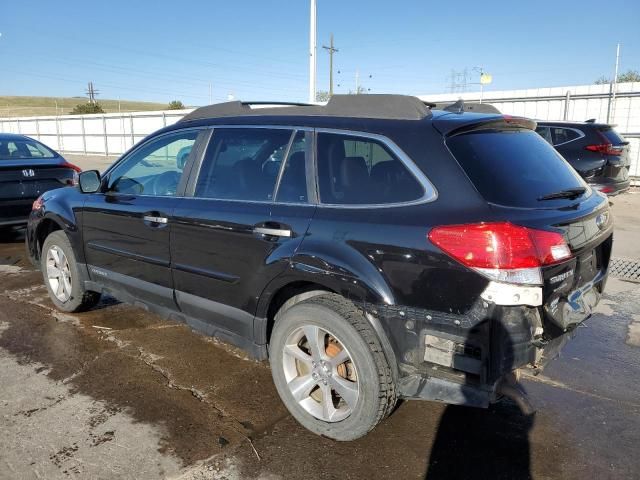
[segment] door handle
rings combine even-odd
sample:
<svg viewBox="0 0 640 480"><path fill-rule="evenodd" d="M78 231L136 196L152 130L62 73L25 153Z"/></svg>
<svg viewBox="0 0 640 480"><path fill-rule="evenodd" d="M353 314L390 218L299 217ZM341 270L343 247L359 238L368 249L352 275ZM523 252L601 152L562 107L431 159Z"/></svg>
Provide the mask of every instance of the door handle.
<svg viewBox="0 0 640 480"><path fill-rule="evenodd" d="M292 230L261 227L255 227L253 231L255 233L269 236L288 237L292 237Z"/></svg>
<svg viewBox="0 0 640 480"><path fill-rule="evenodd" d="M168 218L159 216L144 215L142 219L146 222L160 224L167 224L168 222Z"/></svg>

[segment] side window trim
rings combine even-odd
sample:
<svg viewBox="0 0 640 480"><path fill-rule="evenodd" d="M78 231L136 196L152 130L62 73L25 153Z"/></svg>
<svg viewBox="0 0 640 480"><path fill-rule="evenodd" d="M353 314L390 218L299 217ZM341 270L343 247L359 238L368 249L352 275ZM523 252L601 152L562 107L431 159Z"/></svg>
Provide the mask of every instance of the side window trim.
<svg viewBox="0 0 640 480"><path fill-rule="evenodd" d="M181 197L189 196L189 191L191 187L194 176L194 172L198 171L199 166L203 159L208 145L214 130L207 128L201 131L198 135L195 143L187 159L180 182L178 186L177 195Z"/></svg>
<svg viewBox="0 0 640 480"><path fill-rule="evenodd" d="M196 196L195 192L199 176L201 176L204 159L208 150L212 144L216 129L251 129L290 130L292 133L287 146L287 155L297 132L313 133L313 127L289 125L263 125L249 124L245 125L241 124L221 124L202 127L210 131L210 134L204 143L199 157L194 160L188 183L183 197L209 201L239 202L241 203L291 205L299 206L302 204L296 203L276 202L273 200L250 200L203 197ZM278 177L280 177L283 169L284 161L279 170ZM314 203L315 198L310 197L309 205ZM276 194L278 190L273 190Z"/></svg>
<svg viewBox="0 0 640 480"><path fill-rule="evenodd" d="M280 187L281 182L285 167L289 159L289 156L292 145L299 130L293 129L290 136L287 146L285 150L281 164L279 169L271 196L272 200L270 203L276 202L277 198L277 194Z"/></svg>
<svg viewBox="0 0 640 480"><path fill-rule="evenodd" d="M413 175L416 180L424 190L423 196L415 200L400 202L377 204L340 204L322 203L318 193L317 200L318 207L349 209L382 208L392 208L402 206L409 206L433 202L438 198L438 194L437 190L427 177L404 151L394 142L389 138L383 135L373 133L354 131L342 129L320 128L316 128L315 132L314 153L317 153L317 134L324 133L354 137L359 137L379 142L386 146L407 169ZM317 161L314 162L316 186L316 191L319 192L319 185Z"/></svg>
<svg viewBox="0 0 640 480"><path fill-rule="evenodd" d="M307 159L307 180L309 196L309 203L320 207L333 208L359 209L370 208L390 208L415 205L432 202L438 198L437 189L407 154L394 142L386 136L378 134L344 129L318 128L290 125L258 125L254 124L240 125L233 125L221 124L204 127L212 132L206 141L202 153L199 158L195 159L184 196L203 200L233 202L277 204L273 200L265 201L230 199L201 198L195 196L195 190L198 178L202 170L203 162L206 152L210 146L216 129L245 128L280 129L292 130L295 139L295 133L301 131L308 132L311 136L310 154ZM324 204L320 202L317 160L317 137L318 133L330 133L342 135L360 137L381 142L397 157L421 185L425 194L420 198L411 201L382 204L351 204L347 205L335 204ZM278 205L294 205L298 206L301 204L291 204L282 202Z"/></svg>

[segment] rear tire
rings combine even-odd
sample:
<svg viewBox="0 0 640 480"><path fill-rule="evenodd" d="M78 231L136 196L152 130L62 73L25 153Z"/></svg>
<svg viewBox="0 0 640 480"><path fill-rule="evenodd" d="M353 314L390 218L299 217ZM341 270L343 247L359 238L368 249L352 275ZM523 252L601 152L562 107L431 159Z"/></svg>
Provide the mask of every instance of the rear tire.
<svg viewBox="0 0 640 480"><path fill-rule="evenodd" d="M390 367L377 335L362 313L354 304L335 294L322 294L280 310L276 316L269 348L272 373L276 388L285 406L300 424L314 433L340 441L350 441L364 436L392 412L397 400L396 390Z"/></svg>
<svg viewBox="0 0 640 480"><path fill-rule="evenodd" d="M85 289L81 278L73 250L66 234L61 231L55 231L48 236L43 244L40 261L40 266L49 295L56 308L65 312L78 312L86 310L94 306L100 299L99 293Z"/></svg>

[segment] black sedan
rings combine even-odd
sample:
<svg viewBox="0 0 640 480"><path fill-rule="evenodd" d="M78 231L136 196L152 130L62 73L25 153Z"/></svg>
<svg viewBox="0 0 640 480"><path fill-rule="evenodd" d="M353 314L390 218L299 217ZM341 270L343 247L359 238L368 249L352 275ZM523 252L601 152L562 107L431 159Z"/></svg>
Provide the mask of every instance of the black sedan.
<svg viewBox="0 0 640 480"><path fill-rule="evenodd" d="M45 191L76 184L80 168L68 162L56 152L39 142L23 135L0 133L0 228L26 224L33 202Z"/></svg>

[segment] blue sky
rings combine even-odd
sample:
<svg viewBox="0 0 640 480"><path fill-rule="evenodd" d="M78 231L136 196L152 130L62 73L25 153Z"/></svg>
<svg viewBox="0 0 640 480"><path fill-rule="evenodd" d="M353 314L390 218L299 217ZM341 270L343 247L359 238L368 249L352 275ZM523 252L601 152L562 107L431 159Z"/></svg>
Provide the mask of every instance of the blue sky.
<svg viewBox="0 0 640 480"><path fill-rule="evenodd" d="M82 96L90 79L100 91L100 97L168 102L176 98L191 106L208 103L210 82L214 101L226 100L228 93L245 100L306 100L308 88L308 46L309 0L110 1L30 1L4 0L0 9L0 95ZM451 71L482 65L494 77L490 90L543 87L590 83L601 75L612 76L616 42L622 42L621 70L640 69L640 2L616 0L496 1L429 2L422 0L318 0L318 44L328 44L331 31L339 52L334 55L336 92L346 92L355 88L355 71L359 70L362 85L374 93L388 92L417 94L446 92ZM318 89L328 89L328 53L318 48Z"/></svg>

